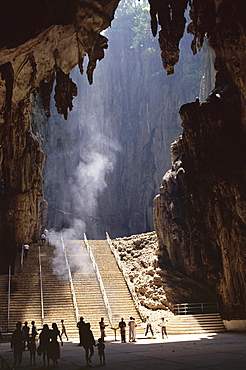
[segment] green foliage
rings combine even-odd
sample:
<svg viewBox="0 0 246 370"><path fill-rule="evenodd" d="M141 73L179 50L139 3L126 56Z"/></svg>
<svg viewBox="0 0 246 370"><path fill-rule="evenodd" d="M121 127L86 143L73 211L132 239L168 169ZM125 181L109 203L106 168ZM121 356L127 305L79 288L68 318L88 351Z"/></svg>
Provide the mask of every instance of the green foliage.
<svg viewBox="0 0 246 370"><path fill-rule="evenodd" d="M126 0L120 2L116 13L115 18L112 24L112 28L106 31L106 35L111 41L119 39L119 34L121 34L124 38L129 48L133 49L138 48L143 48L146 52L152 53L158 49L156 39L154 39L151 32L150 23L149 4L147 0L137 1L139 0Z"/></svg>

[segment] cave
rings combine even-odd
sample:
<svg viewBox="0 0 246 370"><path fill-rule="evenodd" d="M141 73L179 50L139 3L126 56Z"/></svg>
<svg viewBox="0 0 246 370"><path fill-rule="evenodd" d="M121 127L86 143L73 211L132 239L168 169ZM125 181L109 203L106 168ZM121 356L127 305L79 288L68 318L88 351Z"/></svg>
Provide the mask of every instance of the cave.
<svg viewBox="0 0 246 370"><path fill-rule="evenodd" d="M246 237L246 196L245 183L246 177L245 144L245 20L243 3L239 0L190 0L166 1L150 0L150 26L153 36L158 38L162 63L167 75L175 75L175 67L178 63L180 42L186 32L192 35L191 48L194 55L200 50L206 40L215 53L214 67L216 71L215 88L202 100L197 99L177 107L182 121L183 132L171 145L172 167L163 177L158 194L154 200L154 225L161 254L168 257L172 266L188 276L208 284L221 297L224 319L245 319L246 297L245 251ZM36 242L46 221L48 205L45 197L43 171L45 161L37 126L35 135L30 109L37 94L42 100L44 115L50 116L51 94L55 83L55 105L58 113L68 119L78 88L69 75L76 65L81 74L86 74L89 85L93 84L93 75L98 62L107 56L108 40L102 32L111 26L119 0L100 0L24 1L11 0L1 3L0 26L0 98L1 102L0 121L0 191L1 202L0 245L0 272L5 275L8 265L14 266L15 256L22 244ZM184 14L188 10L191 21L187 28Z"/></svg>

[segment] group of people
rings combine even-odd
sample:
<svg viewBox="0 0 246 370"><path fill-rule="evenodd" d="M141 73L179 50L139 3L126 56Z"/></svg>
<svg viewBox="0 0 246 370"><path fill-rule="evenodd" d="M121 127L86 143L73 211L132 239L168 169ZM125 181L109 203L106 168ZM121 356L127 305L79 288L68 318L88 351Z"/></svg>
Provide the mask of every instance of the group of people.
<svg viewBox="0 0 246 370"><path fill-rule="evenodd" d="M77 322L77 326L79 330L79 336L80 340L79 342L79 346L83 346L85 350L85 356L87 365L91 364L91 360L94 353L94 347L95 345L98 349L98 353L100 360L100 365L105 365L105 346L104 342L105 334L105 327L107 326L104 322L104 318L101 318L101 320L99 324L101 335L102 336L98 339L98 343L96 344L93 333L92 332L90 328L90 323L85 323L84 318L80 316L80 319L78 323Z"/></svg>
<svg viewBox="0 0 246 370"><path fill-rule="evenodd" d="M41 243L44 244L45 244L47 241L49 245L49 236L52 234L50 233L49 232L45 227L41 233L40 240L41 238Z"/></svg>
<svg viewBox="0 0 246 370"><path fill-rule="evenodd" d="M39 356L43 355L43 359L44 367L47 363L48 367L51 359L53 361L53 365L56 366L60 357L60 346L58 341L58 337L59 338L63 347L62 336L64 333L68 341L68 339L65 328L64 322L65 321L61 320L62 325L62 329L61 334L58 328L56 323L52 323L52 329L50 329L48 325L44 324L39 336L39 344L37 348L36 342L36 338L38 334L38 331L34 321L31 322L32 327L30 328L27 321L24 324L22 328L20 321L16 323L16 330L13 332L11 340L11 348L13 349L14 357L14 366L21 366L22 362L23 351L29 350L30 356L30 365L35 365L36 357L36 351Z"/></svg>
<svg viewBox="0 0 246 370"><path fill-rule="evenodd" d="M31 329L26 321L22 327L21 322L17 322L15 331L13 332L11 340L11 348L13 349L14 357L14 365L22 366L22 356L25 349L29 350L30 354L30 365L35 365L36 355L36 351L39 356L43 356L43 362L44 366L49 365L51 360L53 361L53 365L56 366L60 357L60 346L58 339L60 340L62 347L63 345L62 336L64 335L68 341L64 320L61 320L61 332L58 328L57 324L53 322L51 330L47 324L44 324L39 336L39 342L37 347L36 344L36 339L38 332L34 321L31 322ZM104 323L104 318L102 317L99 323L101 336L96 344L93 333L90 328L90 323L86 323L83 317L80 317L77 327L79 331L79 346L83 346L85 350L85 356L87 365L91 365L91 360L94 353L94 347L98 347L98 353L100 360L100 365L105 365L105 346L104 342L106 337L105 328L109 325ZM130 317L128 324L129 330L129 342L136 342L136 329L137 325L134 318ZM126 330L127 326L123 317L117 326L120 329L121 343L126 343ZM149 330L154 338L154 334L152 324L148 315L146 318L146 327L145 336L147 336ZM160 324L161 328L162 339L167 338L166 324L167 320L163 317Z"/></svg>
<svg viewBox="0 0 246 370"><path fill-rule="evenodd" d="M29 350L30 354L30 364L36 365L35 364L36 344L35 340L38 333L36 328L35 321L30 322L32 326L31 329L28 325L28 321L27 323L26 321L23 327L21 327L21 323L20 321L16 323L16 329L13 333L11 339L11 349L13 349L14 357L14 365L17 366L15 365L21 366L22 362L22 358L23 352L26 348Z"/></svg>

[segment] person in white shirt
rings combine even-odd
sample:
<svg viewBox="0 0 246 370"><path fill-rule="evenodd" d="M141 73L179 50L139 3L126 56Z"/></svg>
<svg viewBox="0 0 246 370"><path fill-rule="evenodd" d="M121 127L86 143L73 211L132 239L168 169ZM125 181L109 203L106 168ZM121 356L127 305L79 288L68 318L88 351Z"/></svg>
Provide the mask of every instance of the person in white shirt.
<svg viewBox="0 0 246 370"><path fill-rule="evenodd" d="M149 316L146 317L146 322L147 326L146 327L145 335L146 337L149 330L150 330L150 331L152 335L152 337L154 336L154 332L153 331L151 322Z"/></svg>

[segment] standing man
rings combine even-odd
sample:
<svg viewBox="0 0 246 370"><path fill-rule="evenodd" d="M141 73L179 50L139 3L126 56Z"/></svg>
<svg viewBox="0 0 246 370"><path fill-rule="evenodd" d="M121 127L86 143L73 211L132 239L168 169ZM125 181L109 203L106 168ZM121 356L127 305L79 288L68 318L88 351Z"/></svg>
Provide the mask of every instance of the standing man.
<svg viewBox="0 0 246 370"><path fill-rule="evenodd" d="M165 334L167 339L168 337L166 329L167 319L166 321L165 317L162 317L161 322L161 327L162 339L164 339L164 336Z"/></svg>
<svg viewBox="0 0 246 370"><path fill-rule="evenodd" d="M13 332L11 340L11 349L13 349L14 355L14 366L16 366L18 361L18 366L21 366L22 362L22 356L24 348L25 339L23 330L21 330L21 322L17 322L16 325L16 330Z"/></svg>
<svg viewBox="0 0 246 370"><path fill-rule="evenodd" d="M24 333L24 351L27 346L28 348L29 338L29 333L30 329L28 325L28 322L25 322L23 327L22 328L22 329Z"/></svg>
<svg viewBox="0 0 246 370"><path fill-rule="evenodd" d="M101 335L102 342L104 342L104 339L106 335L105 333L105 329L107 325L104 323L104 318L102 317L100 322L99 323L99 324Z"/></svg>
<svg viewBox="0 0 246 370"><path fill-rule="evenodd" d="M125 337L126 329L126 322L125 324L123 317L119 323L120 332L121 336L121 343L126 343L126 335Z"/></svg>
<svg viewBox="0 0 246 370"><path fill-rule="evenodd" d="M79 346L83 346L83 334L85 329L85 325L84 318L82 317L80 317L80 321L77 323L77 327L79 330L79 335L80 341Z"/></svg>
<svg viewBox="0 0 246 370"><path fill-rule="evenodd" d="M152 335L152 337L154 337L154 333L152 327L151 321L150 320L148 315L146 318L146 322L147 326L146 327L145 335L146 337L149 329Z"/></svg>
<svg viewBox="0 0 246 370"><path fill-rule="evenodd" d="M136 331L135 327L136 327L135 319L132 317L130 317L130 320L128 324L129 328L129 342L136 342Z"/></svg>
<svg viewBox="0 0 246 370"><path fill-rule="evenodd" d="M36 338L36 336L38 333L37 328L35 324L35 321L32 321L31 323L32 325L31 336L33 340L34 342Z"/></svg>

